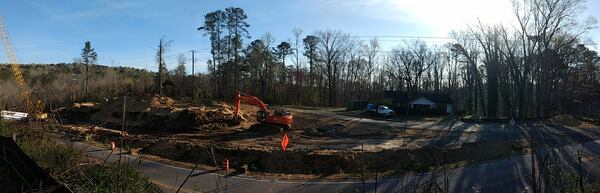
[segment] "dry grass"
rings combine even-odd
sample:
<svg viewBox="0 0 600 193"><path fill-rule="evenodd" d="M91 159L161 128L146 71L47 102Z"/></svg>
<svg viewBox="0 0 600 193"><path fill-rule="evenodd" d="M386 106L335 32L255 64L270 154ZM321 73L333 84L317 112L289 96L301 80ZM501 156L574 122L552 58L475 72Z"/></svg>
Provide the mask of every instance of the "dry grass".
<svg viewBox="0 0 600 193"><path fill-rule="evenodd" d="M563 125L565 126L576 127L586 129L594 128L599 127L590 122L578 119L570 115L565 114L561 114L553 117L549 119L553 124Z"/></svg>

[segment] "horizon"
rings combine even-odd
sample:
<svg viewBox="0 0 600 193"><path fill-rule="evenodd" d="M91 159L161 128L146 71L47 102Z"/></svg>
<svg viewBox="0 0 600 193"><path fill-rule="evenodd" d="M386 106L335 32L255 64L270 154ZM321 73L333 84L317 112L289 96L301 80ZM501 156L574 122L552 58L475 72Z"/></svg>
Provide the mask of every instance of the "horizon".
<svg viewBox="0 0 600 193"><path fill-rule="evenodd" d="M430 44L441 44L452 40L447 36L450 31L462 29L480 19L482 23L512 25L510 16L514 17L509 0L481 1L469 0L436 2L437 6L431 6L432 0L420 2L375 0L365 1L343 1L339 0L320 2L315 0L282 2L274 1L256 3L256 1L221 1L217 2L187 1L175 3L168 3L162 0L117 2L113 1L97 1L85 2L65 0L54 3L43 1L25 0L27 1L5 1L0 4L0 10L12 42L21 63L30 64L72 63L74 58L79 57L85 41L91 41L99 56L98 64L108 66L123 66L156 71L155 52L158 41L163 35L167 41L174 41L166 54L167 69L172 69L176 67L177 54L185 54L188 59L186 66L187 72L191 72L190 50L196 50L196 72L201 73L207 72L206 62L210 57L210 47L209 38L195 29L203 23L205 13L228 7L241 7L248 16L250 39L244 39L244 46L267 33L271 33L277 43L293 39L292 30L297 27L303 30L302 37L319 30L340 30L364 41L377 37L383 50L391 50L407 40L419 39ZM587 43L591 49L597 50L600 39L600 31L597 27L582 36L582 41ZM591 15L597 19L600 15L600 1L587 1L587 8L578 17L583 18ZM0 63L8 63L5 54L0 54ZM428 14L424 11L433 11L437 14Z"/></svg>

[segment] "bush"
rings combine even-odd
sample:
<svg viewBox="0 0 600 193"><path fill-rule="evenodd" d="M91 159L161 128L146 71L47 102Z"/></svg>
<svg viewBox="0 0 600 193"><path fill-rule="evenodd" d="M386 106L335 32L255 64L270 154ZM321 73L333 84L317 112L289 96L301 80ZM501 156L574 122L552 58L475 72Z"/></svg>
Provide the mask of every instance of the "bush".
<svg viewBox="0 0 600 193"><path fill-rule="evenodd" d="M73 167L81 161L83 157L83 153L79 150L69 145L54 143L47 141L21 141L19 144L20 148L30 157L42 168L53 176L59 181L63 180L63 176L58 175Z"/></svg>
<svg viewBox="0 0 600 193"><path fill-rule="evenodd" d="M36 129L22 128L25 126L12 124L7 125L0 122L0 135L11 137L13 133L17 134L17 143L21 149L41 167L57 180L66 184L72 189L79 190L76 192L120 192L121 185L128 192L158 192L155 186L149 182L145 176L130 166L113 164L106 166L94 165L93 161L84 159L84 155L83 151L72 146L60 142L56 140L56 136L43 129ZM122 171L122 179L118 178Z"/></svg>
<svg viewBox="0 0 600 193"><path fill-rule="evenodd" d="M82 167L82 170L86 177L81 178L77 178L76 184L79 184L79 188L81 188L83 192L110 193L115 192L121 192L121 188L128 192L155 192L155 186L149 182L147 178L133 167L126 165L111 164L107 166L93 165Z"/></svg>

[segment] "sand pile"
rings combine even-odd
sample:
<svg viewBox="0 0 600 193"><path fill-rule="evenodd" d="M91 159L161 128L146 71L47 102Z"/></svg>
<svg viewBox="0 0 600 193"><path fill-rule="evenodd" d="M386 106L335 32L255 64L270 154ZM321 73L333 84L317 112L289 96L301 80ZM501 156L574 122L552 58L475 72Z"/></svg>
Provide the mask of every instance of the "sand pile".
<svg viewBox="0 0 600 193"><path fill-rule="evenodd" d="M254 113L248 112L249 108L241 108L238 118L234 117L235 109L233 106L223 103L213 103L201 106L171 107L156 105L156 100L148 100L137 98L127 98L125 105L125 125L129 131L171 131L175 132L199 129L209 129L221 127L230 127L238 125L242 122L246 121ZM123 126L123 99L117 99L102 104L88 105L75 105L63 109L62 117L73 121L90 122L102 126L110 128L119 128Z"/></svg>

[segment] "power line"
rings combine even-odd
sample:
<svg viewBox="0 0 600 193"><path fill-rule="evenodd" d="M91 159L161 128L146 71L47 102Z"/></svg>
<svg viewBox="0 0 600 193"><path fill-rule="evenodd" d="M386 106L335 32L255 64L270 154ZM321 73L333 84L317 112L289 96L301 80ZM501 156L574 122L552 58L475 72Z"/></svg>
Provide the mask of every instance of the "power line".
<svg viewBox="0 0 600 193"><path fill-rule="evenodd" d="M366 38L390 38L411 39L436 39L440 40L440 42L443 40L453 40L455 39L450 37L444 36L423 36L403 35L358 35L354 36L349 37ZM593 42L598 42L597 40L591 39L590 38L591 42L584 39L582 39L582 44L589 45L597 45L600 43L595 43ZM385 40L378 39L378 41L391 42L400 42L404 40L384 39Z"/></svg>
<svg viewBox="0 0 600 193"><path fill-rule="evenodd" d="M452 39L454 38L439 36L420 36L402 35L375 35L365 36L359 35L357 36L352 36L350 37L367 38L396 38L415 39Z"/></svg>

